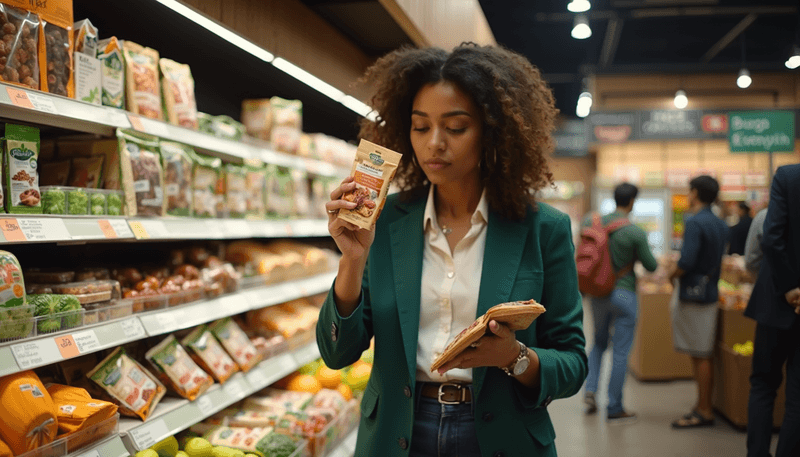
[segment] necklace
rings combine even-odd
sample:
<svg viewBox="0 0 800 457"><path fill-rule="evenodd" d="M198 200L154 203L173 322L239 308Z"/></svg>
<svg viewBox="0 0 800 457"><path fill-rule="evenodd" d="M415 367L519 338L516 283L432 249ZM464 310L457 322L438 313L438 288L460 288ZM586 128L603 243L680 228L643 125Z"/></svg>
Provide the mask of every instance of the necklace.
<svg viewBox="0 0 800 457"><path fill-rule="evenodd" d="M442 233L446 236L452 233L453 231L453 229L446 226L447 225L442 225L441 228Z"/></svg>

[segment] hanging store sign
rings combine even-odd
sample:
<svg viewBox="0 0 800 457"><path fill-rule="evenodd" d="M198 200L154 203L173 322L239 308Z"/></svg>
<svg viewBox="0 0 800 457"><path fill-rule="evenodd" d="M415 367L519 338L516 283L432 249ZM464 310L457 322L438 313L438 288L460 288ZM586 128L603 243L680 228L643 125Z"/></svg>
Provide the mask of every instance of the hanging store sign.
<svg viewBox="0 0 800 457"><path fill-rule="evenodd" d="M651 111L639 112L638 128L639 133L638 137L643 140L672 138L676 139L693 138L702 133L701 126L701 111L664 110L662 111Z"/></svg>
<svg viewBox="0 0 800 457"><path fill-rule="evenodd" d="M668 187L676 189L684 189L689 187L689 182L692 176L690 170L677 169L673 169L667 171L667 183Z"/></svg>
<svg viewBox="0 0 800 457"><path fill-rule="evenodd" d="M727 114L721 113L715 114L706 114L702 116L701 127L703 131L710 134L727 135L728 131L728 118Z"/></svg>
<svg viewBox="0 0 800 457"><path fill-rule="evenodd" d="M766 172L750 171L744 177L746 187L768 187L768 178Z"/></svg>
<svg viewBox="0 0 800 457"><path fill-rule="evenodd" d="M729 147L731 152L794 152L795 139L795 113L791 111L779 111L742 111L729 113Z"/></svg>
<svg viewBox="0 0 800 457"><path fill-rule="evenodd" d="M587 134L590 142L611 143L622 143L634 139L632 136L636 122L636 117L635 113L601 113L592 113L586 120L588 125Z"/></svg>
<svg viewBox="0 0 800 457"><path fill-rule="evenodd" d="M563 121L553 135L555 143L555 150L553 155L559 157L582 157L588 155L588 143L586 135L586 124L582 121Z"/></svg>

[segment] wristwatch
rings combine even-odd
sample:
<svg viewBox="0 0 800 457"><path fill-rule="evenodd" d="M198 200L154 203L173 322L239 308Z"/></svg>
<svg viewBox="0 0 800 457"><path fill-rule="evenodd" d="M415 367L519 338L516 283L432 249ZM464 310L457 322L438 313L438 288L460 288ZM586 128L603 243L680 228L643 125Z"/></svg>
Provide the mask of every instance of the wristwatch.
<svg viewBox="0 0 800 457"><path fill-rule="evenodd" d="M502 370L509 376L518 376L524 373L528 368L530 364L530 360L528 357L528 349L526 345L518 341L520 348L520 353L516 359L507 367L502 367Z"/></svg>

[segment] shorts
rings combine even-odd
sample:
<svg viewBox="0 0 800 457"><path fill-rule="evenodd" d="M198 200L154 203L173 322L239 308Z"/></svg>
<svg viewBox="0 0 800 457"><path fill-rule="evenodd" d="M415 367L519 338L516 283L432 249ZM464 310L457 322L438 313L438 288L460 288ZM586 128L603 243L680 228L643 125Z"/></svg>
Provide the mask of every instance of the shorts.
<svg viewBox="0 0 800 457"><path fill-rule="evenodd" d="M673 293L670 306L673 323L672 327L674 347L676 351L686 353L693 357L700 358L712 358L714 353L714 346L716 334L718 317L718 307L716 302L703 304L683 301L679 299L679 291L677 286Z"/></svg>

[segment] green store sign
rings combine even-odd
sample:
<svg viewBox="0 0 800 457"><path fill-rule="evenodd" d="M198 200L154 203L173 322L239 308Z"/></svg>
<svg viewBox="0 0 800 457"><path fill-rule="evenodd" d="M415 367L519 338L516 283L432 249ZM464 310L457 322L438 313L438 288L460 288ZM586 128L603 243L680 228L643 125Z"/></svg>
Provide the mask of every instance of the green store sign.
<svg viewBox="0 0 800 457"><path fill-rule="evenodd" d="M729 113L729 146L731 152L793 152L795 143L795 113L791 111L739 111Z"/></svg>

